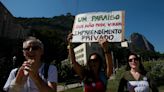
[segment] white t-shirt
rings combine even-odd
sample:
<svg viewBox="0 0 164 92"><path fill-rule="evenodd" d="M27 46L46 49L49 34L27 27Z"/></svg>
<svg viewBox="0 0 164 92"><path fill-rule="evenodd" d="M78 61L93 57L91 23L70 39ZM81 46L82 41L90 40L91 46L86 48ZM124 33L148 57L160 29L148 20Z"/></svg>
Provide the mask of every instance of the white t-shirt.
<svg viewBox="0 0 164 92"><path fill-rule="evenodd" d="M149 92L149 85L148 81L129 81L128 84L128 89L130 90L131 87L134 87L134 91L137 92Z"/></svg>
<svg viewBox="0 0 164 92"><path fill-rule="evenodd" d="M39 74L42 79L47 82L49 81L50 82L56 82L57 84L57 68L53 65L49 65L48 73L48 77L49 78L45 79L43 74L44 68L44 64L42 64L42 65L39 69ZM39 91L35 84L30 77L28 77L26 83L25 83L23 88L21 92L39 92ZM5 84L3 88L5 92L6 91L9 89L10 85L11 82L13 82L11 81L15 79L16 72L18 68L16 68L11 71L6 83Z"/></svg>

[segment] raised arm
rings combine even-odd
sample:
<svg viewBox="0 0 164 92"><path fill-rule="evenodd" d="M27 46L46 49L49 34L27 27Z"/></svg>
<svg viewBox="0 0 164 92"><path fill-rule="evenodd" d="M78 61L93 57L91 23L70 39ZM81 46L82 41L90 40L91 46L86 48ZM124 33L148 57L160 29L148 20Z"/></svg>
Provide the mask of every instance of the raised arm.
<svg viewBox="0 0 164 92"><path fill-rule="evenodd" d="M68 43L68 47L66 48L68 48L70 60L73 65L73 68L78 75L82 78L83 78L82 70L82 66L78 63L76 61L75 54L73 49L71 39L72 41L72 35L74 34L70 33L67 38Z"/></svg>
<svg viewBox="0 0 164 92"><path fill-rule="evenodd" d="M106 70L106 74L108 78L112 75L113 71L113 68L112 57L111 53L108 48L108 43L106 39L104 37L103 39L99 39L99 43L101 46L104 52L105 56L106 66L107 66Z"/></svg>

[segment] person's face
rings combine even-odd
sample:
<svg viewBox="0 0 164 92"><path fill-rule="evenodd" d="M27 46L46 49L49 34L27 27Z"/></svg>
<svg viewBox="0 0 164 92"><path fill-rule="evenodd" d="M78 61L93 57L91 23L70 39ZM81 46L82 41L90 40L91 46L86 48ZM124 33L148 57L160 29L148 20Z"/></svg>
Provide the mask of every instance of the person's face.
<svg viewBox="0 0 164 92"><path fill-rule="evenodd" d="M90 67L93 71L98 71L99 67L99 62L100 62L97 56L98 55L92 55L90 58L90 59L88 63Z"/></svg>
<svg viewBox="0 0 164 92"><path fill-rule="evenodd" d="M28 41L24 43L23 46L23 55L25 56L26 60L31 59L33 59L37 61L38 59L39 61L43 53L43 49L38 45L38 43L32 41Z"/></svg>
<svg viewBox="0 0 164 92"><path fill-rule="evenodd" d="M130 55L128 60L130 67L135 69L136 68L138 67L139 63L138 58L134 55Z"/></svg>

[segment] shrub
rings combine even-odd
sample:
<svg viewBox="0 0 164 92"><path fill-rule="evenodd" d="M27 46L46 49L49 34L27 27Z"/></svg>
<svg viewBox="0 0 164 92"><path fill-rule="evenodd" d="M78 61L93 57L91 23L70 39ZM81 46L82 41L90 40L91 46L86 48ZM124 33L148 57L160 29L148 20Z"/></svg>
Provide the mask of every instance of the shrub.
<svg viewBox="0 0 164 92"><path fill-rule="evenodd" d="M157 61L155 62L145 62L143 63L146 69L149 73L152 78L156 81L158 85L163 85L164 84L163 80L164 82L164 61Z"/></svg>

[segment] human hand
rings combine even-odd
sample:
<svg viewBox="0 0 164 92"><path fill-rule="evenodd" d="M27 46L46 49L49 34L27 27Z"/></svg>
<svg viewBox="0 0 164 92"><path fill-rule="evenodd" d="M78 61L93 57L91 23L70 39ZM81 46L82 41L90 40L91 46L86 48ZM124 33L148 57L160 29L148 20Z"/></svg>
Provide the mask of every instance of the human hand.
<svg viewBox="0 0 164 92"><path fill-rule="evenodd" d="M70 43L72 39L73 34L71 33L69 33L67 37L68 44L69 43Z"/></svg>
<svg viewBox="0 0 164 92"><path fill-rule="evenodd" d="M103 39L99 39L98 41L101 46L105 52L108 51L108 42L106 38L101 38Z"/></svg>
<svg viewBox="0 0 164 92"><path fill-rule="evenodd" d="M34 60L30 59L26 60L28 61L24 61L24 62L20 68L19 69L17 75L20 77L28 76L28 73L31 69L32 63L33 65Z"/></svg>
<svg viewBox="0 0 164 92"><path fill-rule="evenodd" d="M27 79L28 73L25 69L26 65L25 66L24 62L20 68L17 69L19 69L16 74L16 78L15 82L18 84L22 84L20 85L24 84ZM26 72L26 73L25 74L25 72Z"/></svg>
<svg viewBox="0 0 164 92"><path fill-rule="evenodd" d="M30 74L28 73L32 71L36 71L38 70L34 68L37 68L33 65L35 61L32 59L28 59L26 62L25 60L23 64L24 70L24 75L27 76Z"/></svg>

